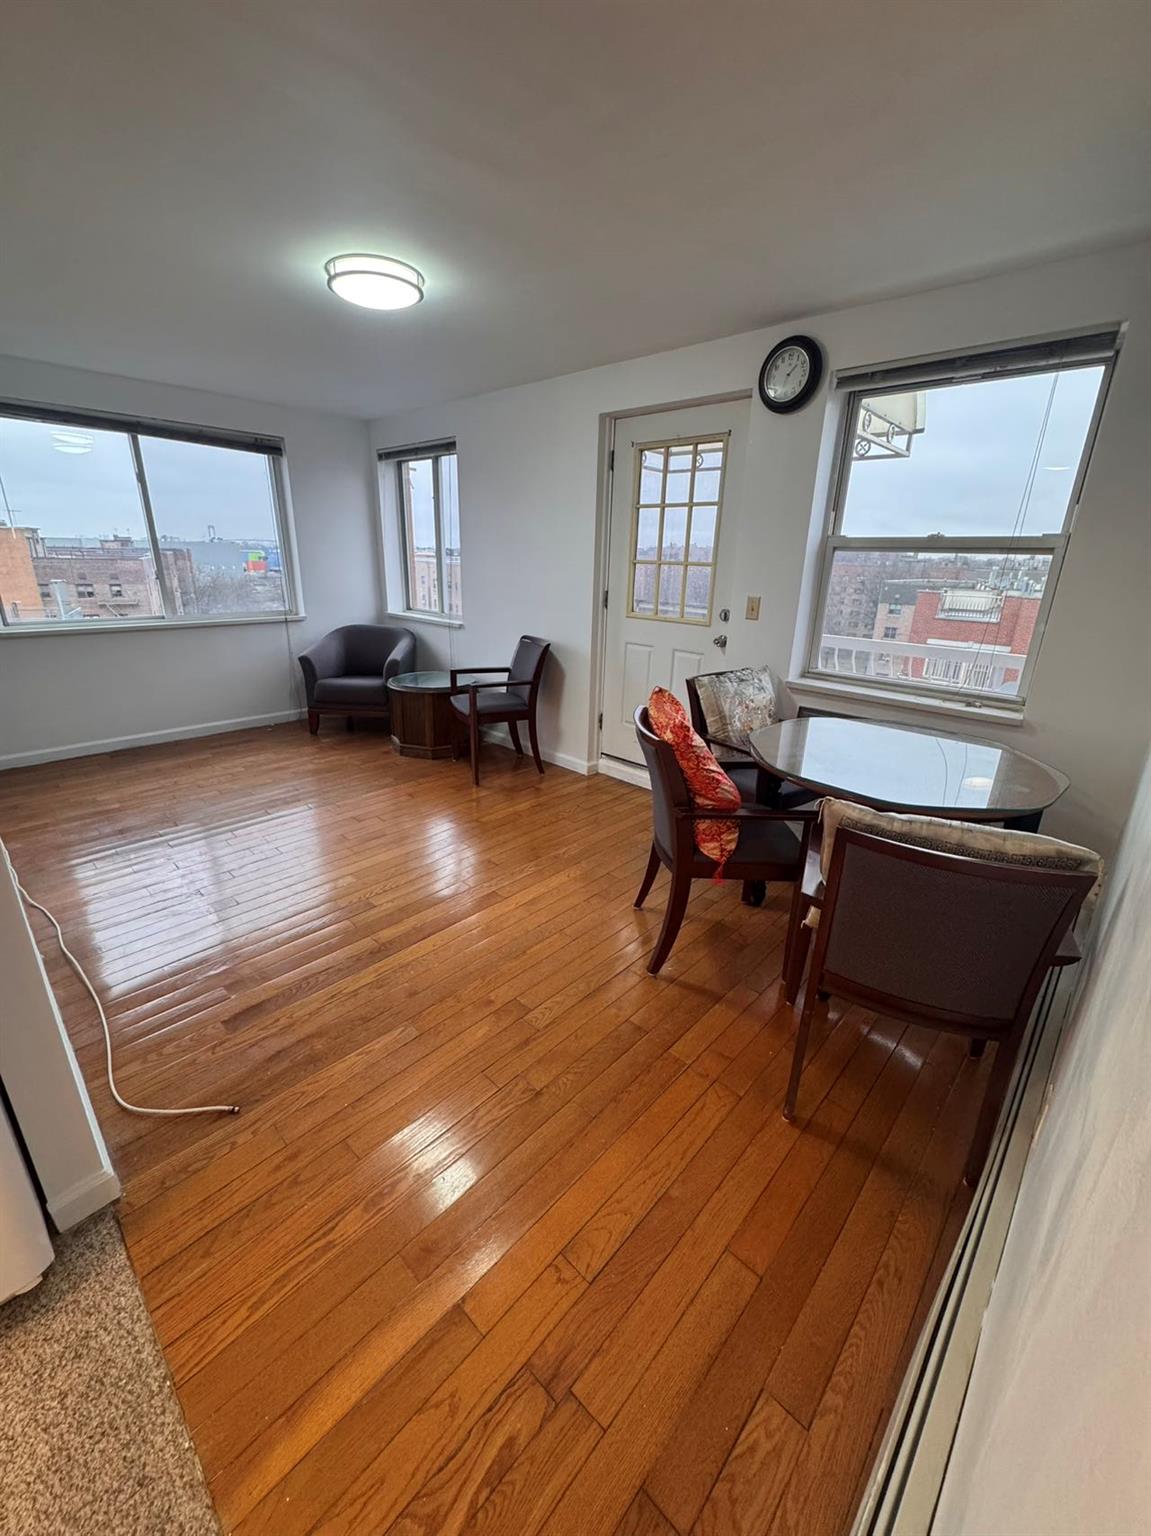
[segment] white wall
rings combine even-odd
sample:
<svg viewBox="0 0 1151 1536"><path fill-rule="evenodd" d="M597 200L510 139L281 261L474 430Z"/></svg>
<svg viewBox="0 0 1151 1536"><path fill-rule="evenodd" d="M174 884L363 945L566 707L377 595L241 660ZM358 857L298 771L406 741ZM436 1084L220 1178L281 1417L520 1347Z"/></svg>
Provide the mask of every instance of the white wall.
<svg viewBox="0 0 1151 1536"><path fill-rule="evenodd" d="M932 1536L1128 1536L1147 1529L1151 1502L1151 1049L1148 1010L1151 986L1151 758L1109 883L1086 976L1053 1077L1049 1104L1029 1159L987 1313Z"/></svg>
<svg viewBox="0 0 1151 1536"><path fill-rule="evenodd" d="M306 621L173 629L137 633L84 631L0 638L0 768L57 755L185 734L226 723L266 723L298 709L303 702L293 653L340 623L377 620L382 606L373 475L365 462L363 422L5 357L0 357L0 397L81 407L282 436L285 444Z"/></svg>
<svg viewBox="0 0 1151 1536"><path fill-rule="evenodd" d="M594 754L592 648L597 589L597 503L604 415L749 390L770 345L793 330L811 331L823 344L832 370L1127 320L1130 328L1113 384L1081 509L1022 727L950 720L936 723L962 733L1001 739L1063 768L1073 785L1045 823L1052 832L1111 849L1130 803L1151 728L1148 658L1151 647L1151 482L1147 425L1151 406L1151 247L1144 244L796 321L791 324L383 419L371 425L374 449L455 435L459 446L465 628L451 631L417 625L430 653L477 665L503 662L522 630L552 638L558 660L545 697L542 736L561 760L586 765ZM814 510L821 516L831 437L826 393L794 417L774 417L753 403L746 467L747 494L735 562L744 583L734 595L728 656L734 664L759 658L787 672L800 622ZM740 617L746 592L763 595L762 619L753 625ZM916 722L916 711L856 708L852 711Z"/></svg>

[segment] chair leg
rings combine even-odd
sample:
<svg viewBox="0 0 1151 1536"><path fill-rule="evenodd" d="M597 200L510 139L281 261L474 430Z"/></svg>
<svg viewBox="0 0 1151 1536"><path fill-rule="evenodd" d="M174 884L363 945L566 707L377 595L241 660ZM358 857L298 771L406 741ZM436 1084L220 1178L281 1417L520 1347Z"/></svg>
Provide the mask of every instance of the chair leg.
<svg viewBox="0 0 1151 1536"><path fill-rule="evenodd" d="M638 892L634 902L635 908L641 908L651 888L660 866L660 860L659 855L653 842L648 863Z"/></svg>
<svg viewBox="0 0 1151 1536"><path fill-rule="evenodd" d="M528 715L528 727L531 750L538 771L542 776L544 772L544 766L539 747L535 715L534 711Z"/></svg>
<svg viewBox="0 0 1151 1536"><path fill-rule="evenodd" d="M801 985L810 947L812 930L802 921L798 921L791 947L791 952L784 978L785 984L785 1001L790 1005L794 1005Z"/></svg>
<svg viewBox="0 0 1151 1536"><path fill-rule="evenodd" d="M307 720L309 732L313 735L317 735L319 729L320 717L318 712L314 710L309 710L307 714Z"/></svg>
<svg viewBox="0 0 1151 1536"><path fill-rule="evenodd" d="M766 883L762 881L747 880L742 883L741 900L744 904L755 907L763 906L766 896Z"/></svg>
<svg viewBox="0 0 1151 1536"><path fill-rule="evenodd" d="M469 744L473 785L479 787L479 724L478 713L475 709L473 700L473 707L469 713Z"/></svg>
<svg viewBox="0 0 1151 1536"><path fill-rule="evenodd" d="M783 993L785 1000L792 1002L798 989L798 978L793 983L793 974L798 937L804 913L804 902L801 882L797 880L794 886L789 912L788 926L786 935L781 979L783 984Z"/></svg>
<svg viewBox="0 0 1151 1536"><path fill-rule="evenodd" d="M508 727L515 753L520 756L523 756L523 750L518 730L517 721L513 719L508 722Z"/></svg>
<svg viewBox="0 0 1151 1536"><path fill-rule="evenodd" d="M791 1071L783 1109L784 1118L794 1122L798 1092L816 1001L816 990L809 982L795 1042Z"/></svg>
<svg viewBox="0 0 1151 1536"><path fill-rule="evenodd" d="M970 1188L976 1185L981 1174L1004 1101L1020 1043L1020 1034L999 1040L996 1046L996 1055L965 1168L964 1181Z"/></svg>
<svg viewBox="0 0 1151 1536"><path fill-rule="evenodd" d="M969 1057L978 1059L983 1056L988 1041L984 1038L972 1038L969 1043L968 1053Z"/></svg>
<svg viewBox="0 0 1151 1536"><path fill-rule="evenodd" d="M691 875L682 875L673 871L671 886L660 935L648 965L648 971L653 975L658 973L671 951L684 917L690 892Z"/></svg>

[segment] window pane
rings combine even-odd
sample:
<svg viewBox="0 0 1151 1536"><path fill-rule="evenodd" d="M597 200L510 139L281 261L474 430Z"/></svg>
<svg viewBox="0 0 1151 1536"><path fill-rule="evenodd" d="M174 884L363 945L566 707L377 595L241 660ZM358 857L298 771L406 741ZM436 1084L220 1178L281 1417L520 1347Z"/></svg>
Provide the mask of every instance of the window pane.
<svg viewBox="0 0 1151 1536"><path fill-rule="evenodd" d="M876 395L862 400L856 419L841 526L842 534L853 537L921 537L936 533L954 536L1034 536L1062 530L1105 369L1090 367Z"/></svg>
<svg viewBox="0 0 1151 1536"><path fill-rule="evenodd" d="M637 527L635 559L657 559L659 552L659 527L660 515L658 507L651 508L641 507L637 513Z"/></svg>
<svg viewBox="0 0 1151 1536"><path fill-rule="evenodd" d="M712 566L688 566L687 571L685 595L685 617L693 620L706 622L709 618L712 575Z"/></svg>
<svg viewBox="0 0 1151 1536"><path fill-rule="evenodd" d="M413 611L441 612L435 526L433 459L427 458L401 462L400 470L404 486L405 531L408 560L408 605Z"/></svg>
<svg viewBox="0 0 1151 1536"><path fill-rule="evenodd" d="M692 468L695 451L693 447L671 449L669 453L669 464L665 499L669 503L683 504L689 500Z"/></svg>
<svg viewBox="0 0 1151 1536"><path fill-rule="evenodd" d="M264 456L222 447L141 436L140 445L159 544L175 615L213 616L276 613L285 611L283 565L270 464Z"/></svg>
<svg viewBox="0 0 1151 1536"><path fill-rule="evenodd" d="M715 538L718 508L714 506L693 506L690 537L691 543L689 558L696 561L713 562L715 557Z"/></svg>
<svg viewBox="0 0 1151 1536"><path fill-rule="evenodd" d="M656 573L658 568L655 564L637 563L634 568L633 583L632 613L651 616L654 612Z"/></svg>
<svg viewBox="0 0 1151 1536"><path fill-rule="evenodd" d="M459 617L462 613L461 561L459 523L458 472L456 454L440 457L441 528L444 545L444 568L447 599L446 611L450 616Z"/></svg>
<svg viewBox="0 0 1151 1536"><path fill-rule="evenodd" d="M1047 554L877 552L837 550L832 563L817 658L819 671L912 683L921 682L1007 696L1018 695L1023 666L1033 644L1038 615L1052 560Z"/></svg>
<svg viewBox="0 0 1151 1536"><path fill-rule="evenodd" d="M123 433L55 426L50 423L0 418L0 593L9 625L53 621L99 622L163 617L163 607L137 485L129 438Z"/></svg>
<svg viewBox="0 0 1151 1536"><path fill-rule="evenodd" d="M660 616L680 617L684 570L682 565L660 566L658 612Z"/></svg>
<svg viewBox="0 0 1151 1536"><path fill-rule="evenodd" d="M641 504L659 503L662 498L663 476L663 469L666 453L665 449L645 449L642 453L639 500Z"/></svg>
<svg viewBox="0 0 1151 1536"><path fill-rule="evenodd" d="M665 560L683 561L688 511L687 506L669 506L664 514L662 557Z"/></svg>

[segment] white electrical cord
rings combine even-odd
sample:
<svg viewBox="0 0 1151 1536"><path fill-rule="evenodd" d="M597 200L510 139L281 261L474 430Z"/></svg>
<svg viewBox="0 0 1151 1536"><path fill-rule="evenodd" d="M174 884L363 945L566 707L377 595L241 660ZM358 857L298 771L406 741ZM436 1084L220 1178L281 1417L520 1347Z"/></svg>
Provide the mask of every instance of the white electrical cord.
<svg viewBox="0 0 1151 1536"><path fill-rule="evenodd" d="M26 904L43 914L53 926L61 952L88 992L96 1007L104 1037L108 1086L115 1102L128 1112L142 1115L171 1116L220 1113L239 1114L239 1105L212 1105L170 1109L145 1107L131 1103L122 1097L116 1086L113 1067L111 1032L103 1005L91 982L80 964L65 943L59 922L49 910L33 899L17 881L16 888Z"/></svg>

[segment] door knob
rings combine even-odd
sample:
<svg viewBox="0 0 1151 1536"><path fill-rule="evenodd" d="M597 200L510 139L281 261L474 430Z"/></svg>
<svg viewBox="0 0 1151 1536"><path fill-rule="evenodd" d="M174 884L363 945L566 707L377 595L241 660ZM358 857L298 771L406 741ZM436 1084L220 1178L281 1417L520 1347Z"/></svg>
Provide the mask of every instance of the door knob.
<svg viewBox="0 0 1151 1536"><path fill-rule="evenodd" d="M718 648L722 651L726 650L727 642L727 635L722 633L714 637L712 642L714 646Z"/></svg>

